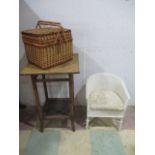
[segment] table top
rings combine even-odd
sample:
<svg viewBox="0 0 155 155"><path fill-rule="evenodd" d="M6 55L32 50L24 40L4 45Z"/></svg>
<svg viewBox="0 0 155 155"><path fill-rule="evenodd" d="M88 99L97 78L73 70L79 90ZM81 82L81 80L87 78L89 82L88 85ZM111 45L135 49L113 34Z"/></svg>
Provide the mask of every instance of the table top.
<svg viewBox="0 0 155 155"><path fill-rule="evenodd" d="M79 57L77 53L74 53L73 55L73 59L63 64L53 67L52 67L48 69L41 69L31 64L27 64L26 66L21 69L20 74L21 75L32 75L47 74L71 74L69 73L74 74L79 73Z"/></svg>

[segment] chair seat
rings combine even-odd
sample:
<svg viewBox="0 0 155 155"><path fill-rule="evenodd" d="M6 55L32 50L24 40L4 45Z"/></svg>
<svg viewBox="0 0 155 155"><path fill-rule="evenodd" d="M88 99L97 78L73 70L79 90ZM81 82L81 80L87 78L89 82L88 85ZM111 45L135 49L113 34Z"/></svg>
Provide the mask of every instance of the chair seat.
<svg viewBox="0 0 155 155"><path fill-rule="evenodd" d="M125 105L122 101L120 97L113 91L107 90L95 90L91 92L88 99L89 104L91 109L94 110L117 110L121 111L119 110L124 110L125 106Z"/></svg>

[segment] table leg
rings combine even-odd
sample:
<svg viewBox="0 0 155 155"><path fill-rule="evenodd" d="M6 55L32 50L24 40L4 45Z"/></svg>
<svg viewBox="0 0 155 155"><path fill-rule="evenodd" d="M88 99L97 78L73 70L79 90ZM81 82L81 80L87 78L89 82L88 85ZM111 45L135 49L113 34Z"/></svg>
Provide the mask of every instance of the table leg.
<svg viewBox="0 0 155 155"><path fill-rule="evenodd" d="M38 92L36 82L35 78L36 80L36 76L32 75L31 74L32 83L34 92L35 98L36 109L39 120L39 127L41 132L43 132L43 118L42 109L40 104Z"/></svg>
<svg viewBox="0 0 155 155"><path fill-rule="evenodd" d="M69 87L70 101L70 116L71 122L72 130L75 131L74 118L74 110L75 112L74 108L75 110L74 103L74 83L73 74L69 74Z"/></svg>
<svg viewBox="0 0 155 155"><path fill-rule="evenodd" d="M46 82L45 75L42 75L43 83L44 91L46 100L45 103L45 107L44 105L45 109L44 108L45 111L46 112L48 104L48 92Z"/></svg>
<svg viewBox="0 0 155 155"><path fill-rule="evenodd" d="M46 99L48 99L48 94L46 82L45 79L46 81L45 76L46 75L42 75L43 83L45 95Z"/></svg>

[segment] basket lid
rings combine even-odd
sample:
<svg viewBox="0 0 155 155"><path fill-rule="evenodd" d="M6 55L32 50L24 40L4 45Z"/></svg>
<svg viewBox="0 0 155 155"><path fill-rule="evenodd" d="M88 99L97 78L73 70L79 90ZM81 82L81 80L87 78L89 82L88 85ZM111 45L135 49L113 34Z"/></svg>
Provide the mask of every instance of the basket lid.
<svg viewBox="0 0 155 155"><path fill-rule="evenodd" d="M47 35L55 33L62 32L62 29L58 28L41 28L37 29L30 29L22 31L22 34L32 35L39 36L43 35ZM64 27L63 31L66 31L64 32L69 31L69 29L65 29Z"/></svg>

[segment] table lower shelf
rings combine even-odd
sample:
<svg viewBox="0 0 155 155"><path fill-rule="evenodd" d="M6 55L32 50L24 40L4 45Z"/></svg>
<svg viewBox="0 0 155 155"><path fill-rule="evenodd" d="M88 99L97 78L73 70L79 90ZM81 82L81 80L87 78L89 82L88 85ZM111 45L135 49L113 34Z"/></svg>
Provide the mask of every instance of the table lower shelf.
<svg viewBox="0 0 155 155"><path fill-rule="evenodd" d="M44 120L58 119L69 119L70 117L66 115L56 114L58 115L54 114L56 115L48 115L44 116Z"/></svg>
<svg viewBox="0 0 155 155"><path fill-rule="evenodd" d="M69 108L70 100L69 98L49 98L46 102L43 108L44 120L55 119L69 119L70 117L70 112Z"/></svg>

